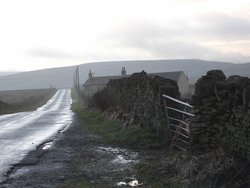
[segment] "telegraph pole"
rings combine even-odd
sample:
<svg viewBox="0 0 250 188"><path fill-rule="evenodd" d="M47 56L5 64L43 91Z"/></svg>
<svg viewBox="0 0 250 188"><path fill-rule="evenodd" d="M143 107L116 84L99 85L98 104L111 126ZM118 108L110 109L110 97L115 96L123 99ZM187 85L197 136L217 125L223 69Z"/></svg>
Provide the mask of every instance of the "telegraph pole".
<svg viewBox="0 0 250 188"><path fill-rule="evenodd" d="M77 65L77 69L76 67L74 78L75 88L80 96L80 87L79 74L79 68Z"/></svg>
<svg viewBox="0 0 250 188"><path fill-rule="evenodd" d="M75 70L73 73L73 84L75 90L76 88L76 79Z"/></svg>
<svg viewBox="0 0 250 188"><path fill-rule="evenodd" d="M79 67L77 66L73 74L73 77L74 87L78 94L80 95L80 86L79 71Z"/></svg>

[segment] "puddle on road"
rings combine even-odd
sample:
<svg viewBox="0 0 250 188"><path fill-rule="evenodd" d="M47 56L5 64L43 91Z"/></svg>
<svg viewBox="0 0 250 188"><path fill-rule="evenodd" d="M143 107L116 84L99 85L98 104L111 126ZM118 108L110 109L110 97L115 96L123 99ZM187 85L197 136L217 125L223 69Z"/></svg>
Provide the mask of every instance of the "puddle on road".
<svg viewBox="0 0 250 188"><path fill-rule="evenodd" d="M43 143L42 150L47 150L52 149L53 145L53 141L49 142L48 142L44 144ZM64 126L60 131L59 129L58 133L61 134L66 131L69 127L70 125L66 126ZM56 140L55 138L54 141Z"/></svg>
<svg viewBox="0 0 250 188"><path fill-rule="evenodd" d="M127 164L125 163L135 162L133 160L129 160L125 159L122 155L118 155L112 162L112 163L116 163Z"/></svg>
<svg viewBox="0 0 250 188"><path fill-rule="evenodd" d="M118 164L125 165L129 164L134 163L134 164L139 162L138 155L138 153L136 152L132 152L125 149L118 148L106 147L98 147L97 150L101 152L104 152L109 153L115 155L114 159L110 162L113 163ZM143 185L142 183L139 183L139 181L133 178L126 182L123 181L116 183L116 186L126 186L135 187Z"/></svg>
<svg viewBox="0 0 250 188"><path fill-rule="evenodd" d="M62 127L64 128L60 130L59 133L60 134L61 134L66 131L69 127L70 125L64 127Z"/></svg>
<svg viewBox="0 0 250 188"><path fill-rule="evenodd" d="M96 150L103 152L112 153L110 154L114 154L117 156L110 162L115 163L124 164L131 163L135 163L139 162L138 157L138 153L136 152L131 152L125 149L118 148L106 147L98 147L98 149Z"/></svg>
<svg viewBox="0 0 250 188"><path fill-rule="evenodd" d="M53 142L47 142L49 143L45 143L42 147L42 150L48 150L52 148L53 144Z"/></svg>

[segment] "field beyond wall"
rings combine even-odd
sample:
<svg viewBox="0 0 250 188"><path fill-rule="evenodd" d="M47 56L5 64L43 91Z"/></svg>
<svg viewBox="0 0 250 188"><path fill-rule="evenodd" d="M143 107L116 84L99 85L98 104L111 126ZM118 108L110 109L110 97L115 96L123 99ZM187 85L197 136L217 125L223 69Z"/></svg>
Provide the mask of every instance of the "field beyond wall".
<svg viewBox="0 0 250 188"><path fill-rule="evenodd" d="M4 91L0 91L0 114L6 114L24 111L32 111L43 105L55 94L56 90L55 88L50 88L48 89L42 89L22 90Z"/></svg>

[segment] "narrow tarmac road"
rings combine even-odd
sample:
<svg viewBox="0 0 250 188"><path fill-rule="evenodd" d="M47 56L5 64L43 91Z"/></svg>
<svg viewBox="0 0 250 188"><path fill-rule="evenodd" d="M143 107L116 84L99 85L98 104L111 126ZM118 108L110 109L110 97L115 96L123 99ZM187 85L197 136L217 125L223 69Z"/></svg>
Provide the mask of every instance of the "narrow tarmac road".
<svg viewBox="0 0 250 188"><path fill-rule="evenodd" d="M73 114L70 109L72 100L71 97L71 91L64 89L65 90L60 90L43 106L39 108L35 111L29 112L24 112L13 114L0 116L0 178L0 182L2 182L6 179L6 175L13 165L18 164L29 152L34 150L40 145L45 142L57 133L72 124Z"/></svg>

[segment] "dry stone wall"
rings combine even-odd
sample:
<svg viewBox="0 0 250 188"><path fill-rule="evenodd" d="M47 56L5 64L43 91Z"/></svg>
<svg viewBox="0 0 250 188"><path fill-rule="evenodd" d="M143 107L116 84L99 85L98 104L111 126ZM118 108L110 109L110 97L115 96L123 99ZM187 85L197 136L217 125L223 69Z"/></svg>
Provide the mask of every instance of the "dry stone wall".
<svg viewBox="0 0 250 188"><path fill-rule="evenodd" d="M116 79L110 81L105 89L95 94L92 98L92 105L100 108L113 118L121 120L123 123L124 128L128 126L147 128L153 128L159 131L167 127L166 122L165 115L165 111L162 102L161 94L163 93L171 96L177 99L180 95L177 84L175 81L157 76L149 76L144 72L134 74L127 78Z"/></svg>
<svg viewBox="0 0 250 188"><path fill-rule="evenodd" d="M250 97L250 81L248 77L231 76L227 79L222 71L218 70L208 71L206 76L202 76L196 83L195 94L193 98L195 118L193 117L190 124L191 141L191 148L196 151L209 150L219 147L221 147L230 152L246 159L250 159L250 103L249 105Z"/></svg>

